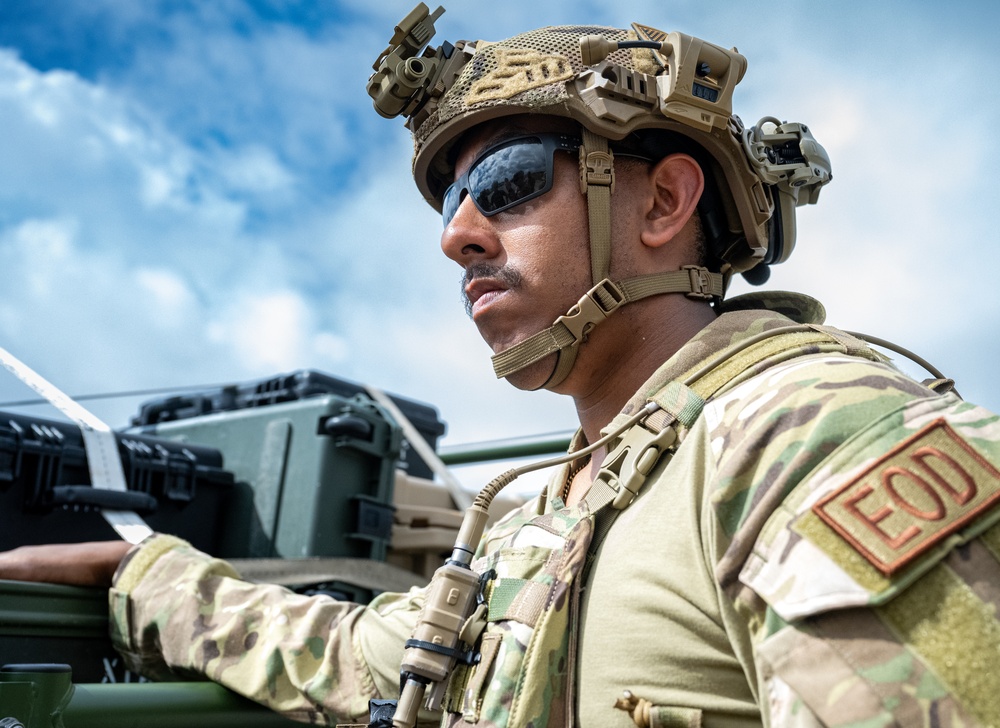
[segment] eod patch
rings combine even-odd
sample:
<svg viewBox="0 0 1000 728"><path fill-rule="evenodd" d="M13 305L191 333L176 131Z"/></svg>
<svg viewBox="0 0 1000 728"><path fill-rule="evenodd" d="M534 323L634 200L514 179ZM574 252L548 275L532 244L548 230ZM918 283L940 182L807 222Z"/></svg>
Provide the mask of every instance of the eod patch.
<svg viewBox="0 0 1000 728"><path fill-rule="evenodd" d="M950 427L943 418L934 421L897 445L863 471L813 505L812 511L885 575L892 575L934 545L974 520L976 516L1000 501L1000 472Z"/></svg>

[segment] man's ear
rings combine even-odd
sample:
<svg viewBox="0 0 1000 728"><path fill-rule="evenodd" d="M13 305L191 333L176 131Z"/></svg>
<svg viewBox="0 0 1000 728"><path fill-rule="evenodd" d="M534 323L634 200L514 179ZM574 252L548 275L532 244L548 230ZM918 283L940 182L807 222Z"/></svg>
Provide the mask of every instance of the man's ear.
<svg viewBox="0 0 1000 728"><path fill-rule="evenodd" d="M648 247L659 247L674 239L695 213L704 188L704 174L695 160L689 155L679 153L668 156L658 162L648 173L647 182L650 186L646 215L640 240Z"/></svg>

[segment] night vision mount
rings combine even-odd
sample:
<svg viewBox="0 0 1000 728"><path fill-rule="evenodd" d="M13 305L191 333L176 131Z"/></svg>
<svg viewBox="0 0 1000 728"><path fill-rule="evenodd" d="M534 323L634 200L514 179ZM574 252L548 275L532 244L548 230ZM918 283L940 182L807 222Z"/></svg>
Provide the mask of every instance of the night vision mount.
<svg viewBox="0 0 1000 728"><path fill-rule="evenodd" d="M427 45L435 33L434 23L445 11L440 5L432 14L424 3L419 3L395 28L388 46L378 57L373 65L374 74L370 77L367 88L375 109L383 118L393 118L400 115L411 117L406 126L413 128L413 116L429 98L440 97L449 87L441 79L444 71L451 69L453 78L468 59L468 55L449 63L455 57L456 47L447 41L434 51Z"/></svg>

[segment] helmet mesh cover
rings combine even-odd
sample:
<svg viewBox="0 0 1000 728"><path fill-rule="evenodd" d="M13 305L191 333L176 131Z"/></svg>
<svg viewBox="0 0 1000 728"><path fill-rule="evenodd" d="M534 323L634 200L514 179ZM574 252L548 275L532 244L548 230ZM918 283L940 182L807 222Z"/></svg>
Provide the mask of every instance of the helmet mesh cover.
<svg viewBox="0 0 1000 728"><path fill-rule="evenodd" d="M530 31L496 43L478 41L476 51L432 113L414 132L415 151L418 155L424 143L433 132L453 119L500 106L513 107L510 112L549 109L569 101L565 83L585 70L580 50L580 37L597 34L616 41L635 40L635 34L629 30L590 26L558 26ZM659 69L648 49L619 49L607 56L609 61L646 73L656 73Z"/></svg>

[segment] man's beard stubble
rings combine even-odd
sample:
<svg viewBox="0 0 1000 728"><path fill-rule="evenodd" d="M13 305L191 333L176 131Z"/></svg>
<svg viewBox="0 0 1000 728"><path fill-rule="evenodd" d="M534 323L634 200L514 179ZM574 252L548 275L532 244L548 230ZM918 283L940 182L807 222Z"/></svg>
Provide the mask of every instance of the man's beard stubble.
<svg viewBox="0 0 1000 728"><path fill-rule="evenodd" d="M476 263L466 268L461 280L461 295L466 313L471 319L472 313L472 304L465 291L466 286L474 279L484 279L496 281L504 285L509 290L517 288L521 284L522 276L516 269L509 265L497 266L486 263Z"/></svg>

